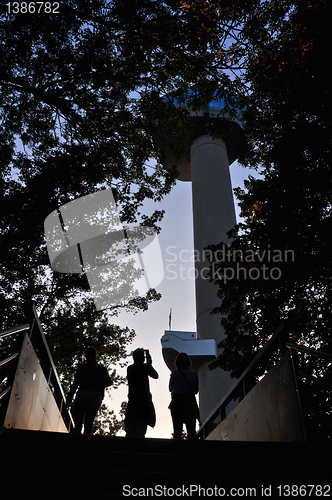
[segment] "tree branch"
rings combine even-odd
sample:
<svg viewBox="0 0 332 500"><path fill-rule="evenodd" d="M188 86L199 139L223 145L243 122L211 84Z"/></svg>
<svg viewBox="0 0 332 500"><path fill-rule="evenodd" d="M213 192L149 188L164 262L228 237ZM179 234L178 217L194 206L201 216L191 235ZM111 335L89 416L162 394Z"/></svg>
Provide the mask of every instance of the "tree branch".
<svg viewBox="0 0 332 500"><path fill-rule="evenodd" d="M27 82L24 78L20 77L14 77L5 73L0 78L0 82L5 85L12 87L19 91L32 94L37 98L42 100L47 104L61 112L63 116L68 118L73 115L73 110L68 106L66 101L58 96L46 92L38 88L33 86ZM81 118L80 116L75 113L77 117Z"/></svg>

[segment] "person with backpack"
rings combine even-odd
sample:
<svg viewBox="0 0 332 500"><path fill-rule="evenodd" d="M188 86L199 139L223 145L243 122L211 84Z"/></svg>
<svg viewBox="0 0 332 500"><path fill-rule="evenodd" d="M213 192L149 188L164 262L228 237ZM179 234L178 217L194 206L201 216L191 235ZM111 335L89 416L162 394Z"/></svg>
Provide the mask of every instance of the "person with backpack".
<svg viewBox="0 0 332 500"><path fill-rule="evenodd" d="M91 434L94 420L104 397L105 387L112 385L113 381L109 375L106 367L99 364L96 360L96 350L92 347L88 347L84 353L86 361L78 366L77 370L66 401L67 407L71 404L74 395L76 394L74 403L73 416L75 427L72 431L74 433L81 433L82 427L84 421L84 434Z"/></svg>
<svg viewBox="0 0 332 500"><path fill-rule="evenodd" d="M199 410L195 396L199 391L197 373L191 367L191 361L186 353L179 353L175 361L175 365L176 369L171 373L169 384L169 388L172 398L169 407L171 414L173 425L173 439L182 439L183 424L186 424L188 439L196 439L196 420L199 420Z"/></svg>

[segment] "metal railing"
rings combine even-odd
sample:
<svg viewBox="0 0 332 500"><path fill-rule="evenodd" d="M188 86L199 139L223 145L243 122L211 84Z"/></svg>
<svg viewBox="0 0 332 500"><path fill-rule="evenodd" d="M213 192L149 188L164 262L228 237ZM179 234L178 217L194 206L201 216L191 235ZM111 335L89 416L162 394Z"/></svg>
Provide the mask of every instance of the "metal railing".
<svg viewBox="0 0 332 500"><path fill-rule="evenodd" d="M304 435L307 442L313 443L332 442L332 355L327 353L291 343L285 343L290 352L294 376L296 383L298 401L301 414ZM321 362L321 366L308 362L309 357L318 358ZM309 373L310 365L316 373ZM317 390L312 390L314 386Z"/></svg>
<svg viewBox="0 0 332 500"><path fill-rule="evenodd" d="M197 432L198 438L205 439L220 422L226 418L226 407L233 401L238 399L242 400L249 391L255 386L257 382L256 378L259 370L266 361L278 352L280 353L280 357L287 351L286 344L288 337L284 330L284 324L281 323L270 339L262 349L257 354L253 360L217 406L204 422L202 424ZM216 419L219 422L215 423Z"/></svg>
<svg viewBox="0 0 332 500"><path fill-rule="evenodd" d="M198 438L206 439L216 426L226 418L226 407L234 400L241 401L259 381L258 374L262 366L268 362L269 358L273 359L280 358L289 350L290 355L302 424L305 442L316 443L332 442L332 355L327 353L288 342L289 338L282 322L271 338L260 351L213 411L200 427L197 433ZM311 356L327 363L324 369L318 365L311 363L314 371L322 376L308 372L309 366L308 362L301 364L300 356L305 357ZM321 394L311 390L313 385L321 389Z"/></svg>
<svg viewBox="0 0 332 500"><path fill-rule="evenodd" d="M0 384L7 380L6 386L0 391L0 401L4 406L3 398L10 393L17 364L17 359L19 355L21 346L21 339L17 339L14 353L0 360ZM29 324L23 324L5 330L0 333L0 339L7 337L12 336L16 334L23 333L29 330L30 326ZM2 416L3 412L0 412L0 416ZM0 420L0 425L2 425L2 420Z"/></svg>
<svg viewBox="0 0 332 500"><path fill-rule="evenodd" d="M31 323L16 326L0 332L0 339L5 337L17 335L16 345L13 352L9 355L7 354L0 362L0 384L6 381L6 385L0 391L0 427L3 427L4 420L12 386L14 381L15 374L25 332L27 332L31 342L36 352L39 361L62 418L68 430L73 426L73 419L69 410L66 405L66 400L57 371L55 366L44 334L34 304L31 309L29 319Z"/></svg>

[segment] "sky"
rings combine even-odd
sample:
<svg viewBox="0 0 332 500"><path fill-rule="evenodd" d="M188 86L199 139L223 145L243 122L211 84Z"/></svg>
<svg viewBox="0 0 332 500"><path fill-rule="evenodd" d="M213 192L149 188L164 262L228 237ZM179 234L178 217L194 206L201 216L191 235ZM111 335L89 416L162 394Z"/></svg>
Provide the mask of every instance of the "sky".
<svg viewBox="0 0 332 500"><path fill-rule="evenodd" d="M170 372L162 357L161 340L165 330L169 330L169 313L172 308L171 329L177 331L189 331L196 332L194 265L191 259L194 246L193 241L193 226L191 182L185 182L177 181L176 185L169 194L159 203L151 203L145 206L147 211L165 209L165 214L161 226L161 231L158 237L163 259L164 273L164 279L156 288L157 292L161 293L162 297L158 302L152 303L147 311L135 314L122 312L114 321L121 326L127 326L136 330L136 337L127 349L129 353L139 347L150 350L154 366L160 377L156 380L150 378L150 388L157 415L155 428L148 427L146 437L161 438L171 438L173 430L169 409L170 395L168 388ZM106 396L104 402L118 414L122 401L127 401L128 386L124 384L115 390L111 390L111 398ZM242 167L235 161L230 167L233 190L236 187L243 187L243 180L249 176L257 173ZM234 196L235 207L238 221L240 209ZM120 375L126 375L126 369L116 369ZM176 262L175 261L174 253L177 257Z"/></svg>

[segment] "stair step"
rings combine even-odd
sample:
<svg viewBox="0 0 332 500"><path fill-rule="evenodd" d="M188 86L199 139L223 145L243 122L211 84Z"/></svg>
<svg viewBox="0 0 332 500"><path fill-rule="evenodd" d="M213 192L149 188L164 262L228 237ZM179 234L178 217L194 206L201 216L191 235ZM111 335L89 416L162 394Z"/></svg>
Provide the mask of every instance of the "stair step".
<svg viewBox="0 0 332 500"><path fill-rule="evenodd" d="M121 437L89 436L36 431L14 430L6 430L0 436L1 475L4 479L2 483L12 485L6 498L20 499L23 492L33 494L34 498L40 493L41 498L91 498L126 498L123 494L131 488L153 488L157 485L167 488L188 488L200 485L203 488L230 488L234 487L251 488L261 491L262 486L293 484L330 484L331 463L304 443L229 442L225 441L179 441L149 438L138 440Z"/></svg>

